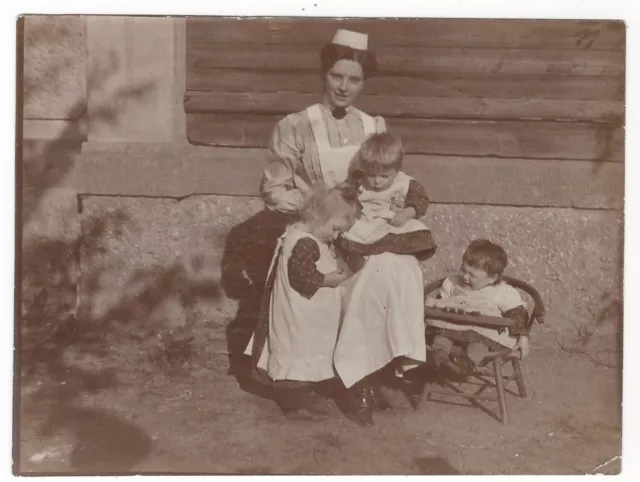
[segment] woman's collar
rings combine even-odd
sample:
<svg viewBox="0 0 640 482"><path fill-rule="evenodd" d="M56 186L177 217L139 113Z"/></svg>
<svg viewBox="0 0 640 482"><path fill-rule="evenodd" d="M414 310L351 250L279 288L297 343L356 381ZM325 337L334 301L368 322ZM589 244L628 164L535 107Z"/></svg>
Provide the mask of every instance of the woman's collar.
<svg viewBox="0 0 640 482"><path fill-rule="evenodd" d="M322 100L324 101L320 104L324 111L332 116L334 107L332 107L326 100ZM353 106L349 106L345 108L347 116L348 115L356 109Z"/></svg>

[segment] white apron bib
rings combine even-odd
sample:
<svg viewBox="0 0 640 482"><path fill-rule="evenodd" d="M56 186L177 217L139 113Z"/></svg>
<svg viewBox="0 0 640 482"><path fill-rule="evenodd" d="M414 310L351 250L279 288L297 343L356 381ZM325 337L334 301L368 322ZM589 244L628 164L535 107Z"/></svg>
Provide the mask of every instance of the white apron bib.
<svg viewBox="0 0 640 482"><path fill-rule="evenodd" d="M331 147L328 136L322 113L321 105L317 104L312 106L308 107L306 111L310 121L319 156L323 179L327 187L331 188L343 182L347 179L352 159L360 146L358 145L353 145L341 147ZM357 112L363 123L365 138L375 133L375 124L373 118L357 110Z"/></svg>

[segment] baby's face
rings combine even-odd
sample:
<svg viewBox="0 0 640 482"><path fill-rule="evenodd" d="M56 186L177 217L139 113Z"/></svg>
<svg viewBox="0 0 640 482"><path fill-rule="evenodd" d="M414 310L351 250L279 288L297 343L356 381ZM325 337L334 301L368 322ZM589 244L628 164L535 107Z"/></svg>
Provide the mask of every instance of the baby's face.
<svg viewBox="0 0 640 482"><path fill-rule="evenodd" d="M365 187L370 190L375 191L384 191L392 185L398 173L397 169L391 167L383 168L379 167L375 169L367 169L365 172Z"/></svg>
<svg viewBox="0 0 640 482"><path fill-rule="evenodd" d="M489 275L484 269L471 266L463 262L463 263L460 269L460 278L463 284L473 290L479 290L494 283L497 279L497 275Z"/></svg>

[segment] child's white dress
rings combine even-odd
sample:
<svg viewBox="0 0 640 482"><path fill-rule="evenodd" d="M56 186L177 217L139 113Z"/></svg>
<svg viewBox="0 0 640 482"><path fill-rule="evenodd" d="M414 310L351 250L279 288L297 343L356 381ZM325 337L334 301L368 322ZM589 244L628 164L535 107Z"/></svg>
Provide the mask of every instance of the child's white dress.
<svg viewBox="0 0 640 482"><path fill-rule="evenodd" d="M337 262L328 245L320 241L309 233L294 225L289 227L278 243L270 271L275 270L275 277L270 298L268 336L256 367L266 371L272 381L287 380L307 381L312 382L325 380L334 377L333 358L339 327L341 307L341 288L320 287L311 298L306 298L292 288L289 279L288 261L297 242L303 238L311 238L317 243L321 255L316 264L317 270L324 274L337 270ZM244 353L251 356L255 334Z"/></svg>
<svg viewBox="0 0 640 482"><path fill-rule="evenodd" d="M496 284L487 286L479 290L473 290L460 282L458 276L445 279L440 289L441 299L427 300L426 305L434 307L460 308L468 312L478 311L483 315L500 317L509 310L525 305L517 289L502 281ZM518 341L509 334L509 329L499 332L495 329L471 325L465 325L438 320L427 319L427 324L432 327L460 332L465 331L473 331L498 343L508 348L513 348Z"/></svg>
<svg viewBox="0 0 640 482"><path fill-rule="evenodd" d="M372 191L360 187L358 198L362 206L361 214L353 227L343 236L348 240L364 244L372 244L380 240L389 234L403 234L420 231L428 231L427 226L421 221L417 219L411 219L402 226L398 227L391 226L389 222L397 213L391 208L404 209L412 177L403 172L399 172L391 186L383 191Z"/></svg>

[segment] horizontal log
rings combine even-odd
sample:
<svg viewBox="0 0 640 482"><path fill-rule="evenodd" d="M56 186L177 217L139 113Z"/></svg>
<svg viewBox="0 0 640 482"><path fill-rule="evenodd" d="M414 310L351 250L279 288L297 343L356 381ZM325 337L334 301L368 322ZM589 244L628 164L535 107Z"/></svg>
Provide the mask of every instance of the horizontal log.
<svg viewBox="0 0 640 482"><path fill-rule="evenodd" d="M415 155L408 155L405 161L405 170L425 185L433 202L548 207L567 207L605 209L621 209L623 204L624 180L624 165L620 163L543 160L535 162L524 159L470 158ZM133 196L183 197L195 194L208 194L258 196L262 170L267 158L267 152L263 149L219 148L154 144L146 145L106 145L104 149L96 150L88 143L84 147L76 163L67 188L76 190L80 194Z"/></svg>
<svg viewBox="0 0 640 482"><path fill-rule="evenodd" d="M405 162L405 171L425 185L431 198L437 203L472 203L494 205L535 206L562 206L580 208L610 208L621 209L623 205L624 181L624 164L614 162L596 162L557 160L539 160L535 162L525 159L469 158L415 155L408 155Z"/></svg>
<svg viewBox="0 0 640 482"><path fill-rule="evenodd" d="M368 33L373 47L392 45L403 46L492 47L558 49L623 49L625 44L625 24L620 21L566 20L502 20L480 19L286 19L278 18L252 19L208 18L187 18L187 37L189 45L194 44L242 43L257 44L283 43L288 44L325 44L331 40L337 28L345 28Z"/></svg>
<svg viewBox="0 0 640 482"><path fill-rule="evenodd" d="M407 152L438 155L465 156L489 156L509 158L593 160L610 160L621 161L624 157L624 147L620 141L620 127L609 123L518 121L486 121L407 119L391 119L388 123L388 128L404 138ZM187 137L191 143L205 145L235 147L266 147L273 128L281 116L233 114L187 114Z"/></svg>
<svg viewBox="0 0 640 482"><path fill-rule="evenodd" d="M624 73L625 51L508 49L384 47L377 50L378 65L382 73L441 73L458 74L587 75L620 75ZM222 44L214 47L189 45L187 52L187 69L227 68L276 69L298 69L319 71L318 51L311 46L289 45L264 45Z"/></svg>
<svg viewBox="0 0 640 482"><path fill-rule="evenodd" d="M363 95L359 100L359 106L366 112L387 117L458 118L472 118L489 119L493 118L524 119L610 120L624 116L624 106L621 102L605 101L529 99L417 97L394 95ZM291 92L273 93L196 92L187 92L185 99L185 109L187 113L208 113L229 112L251 114L276 114L283 115L301 110L319 100L318 94L295 93Z"/></svg>
<svg viewBox="0 0 640 482"><path fill-rule="evenodd" d="M463 77L459 75L441 75L425 73L418 76L376 76L366 80L365 93L375 95L386 95L399 94L407 96L448 97L512 98L582 100L624 100L624 77L598 76L529 75L474 75ZM224 69L195 69L187 72L187 91L240 92L289 92L318 93L322 91L322 81L318 72L298 71L267 71Z"/></svg>

